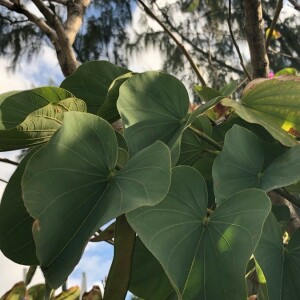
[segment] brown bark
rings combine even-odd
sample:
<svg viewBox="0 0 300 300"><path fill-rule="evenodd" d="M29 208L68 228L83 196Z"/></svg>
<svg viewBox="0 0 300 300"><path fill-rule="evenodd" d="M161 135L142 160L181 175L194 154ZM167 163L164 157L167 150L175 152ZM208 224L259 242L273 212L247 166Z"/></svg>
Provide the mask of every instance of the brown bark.
<svg viewBox="0 0 300 300"><path fill-rule="evenodd" d="M72 46L82 24L85 12L90 3L90 0L56 0L52 1L67 7L67 17L64 24L53 11L46 6L42 0L31 0L43 15L45 19L41 19L29 11L21 4L15 4L7 0L0 0L0 5L5 7L12 11L26 16L28 20L36 24L42 32L46 34L55 48L59 64L64 75L67 76L71 75L79 65Z"/></svg>
<svg viewBox="0 0 300 300"><path fill-rule="evenodd" d="M244 0L246 29L246 34L250 52L252 69L253 69L253 78L268 77L269 67L269 63L267 54L265 46L265 41L264 24L262 14L262 6L260 0Z"/></svg>

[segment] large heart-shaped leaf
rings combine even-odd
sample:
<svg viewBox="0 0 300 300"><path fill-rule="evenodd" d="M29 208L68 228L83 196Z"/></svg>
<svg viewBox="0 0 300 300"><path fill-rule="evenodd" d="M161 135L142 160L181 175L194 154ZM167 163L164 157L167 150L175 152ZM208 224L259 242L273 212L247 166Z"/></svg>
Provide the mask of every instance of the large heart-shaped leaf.
<svg viewBox="0 0 300 300"><path fill-rule="evenodd" d="M136 75L128 79L121 87L119 91L119 98L117 104L118 109L121 116L124 128L124 135L129 147L129 153L132 155L157 140L161 140L169 146L172 151L172 161L176 161L178 157L181 138L182 133L186 127L196 120L195 119L222 99L215 99L205 104L196 110L190 115L188 115L189 103L188 94L184 84L174 77L168 74L153 71Z"/></svg>
<svg viewBox="0 0 300 300"><path fill-rule="evenodd" d="M291 136L300 136L300 102L299 98L300 88L300 81L298 77L281 77L262 81L248 89L243 96L240 104L230 99L223 99L221 104L233 107L238 115L242 118L251 123L256 123L261 125L270 132L271 135L283 144L290 147L299 143Z"/></svg>
<svg viewBox="0 0 300 300"><path fill-rule="evenodd" d="M33 233L37 248L37 256L47 281L53 288L59 287L71 272L79 260L86 244L95 231L112 219L124 213L145 205L153 205L161 201L166 194L170 184L170 152L167 146L161 142L157 142L135 155L120 172L115 170L117 159L118 144L115 134L109 123L97 116L85 113L68 112L65 116L64 123L47 144L30 159L23 178L23 193L25 205L35 220L33 227Z"/></svg>
<svg viewBox="0 0 300 300"><path fill-rule="evenodd" d="M106 98L109 88L115 79L120 76L129 72L127 69L117 66L106 61L91 61L80 65L74 73L68 77L61 83L61 87L73 93L77 97L84 100L87 104L87 108L89 113L97 114L97 112L100 107L104 102Z"/></svg>
<svg viewBox="0 0 300 300"><path fill-rule="evenodd" d="M21 183L26 166L29 160L32 156L40 147L36 147L30 151L22 161L10 179L3 194L0 206L0 248L4 255L13 261L20 264L27 265L37 265L39 264L35 254L36 250L32 233L32 225L34 220L28 213L24 205L23 201Z"/></svg>
<svg viewBox="0 0 300 300"><path fill-rule="evenodd" d="M248 261L258 242L264 222L271 209L271 204L265 192L254 189L243 191L232 196L218 206L212 214L207 210L207 193L204 179L199 172L189 166L180 166L173 169L172 183L168 194L164 200L152 207L138 209L127 214L128 220L145 245L149 249L162 265L180 299L204 299L211 300L220 299L235 300L246 299L246 295L244 275Z"/></svg>
<svg viewBox="0 0 300 300"><path fill-rule="evenodd" d="M34 111L47 105L53 102L58 102L64 99L70 98L74 96L71 93L61 88L51 87L43 87L25 91L18 91L6 93L0 95L0 130L7 130L15 127L25 120L28 115Z"/></svg>
<svg viewBox="0 0 300 300"><path fill-rule="evenodd" d="M37 145L48 141L55 131L61 126L65 112L70 111L86 111L86 105L84 101L74 98L68 98L58 102L49 104L29 114L24 121L19 124L15 127L7 130L0 130L0 151L4 151L20 149Z"/></svg>
<svg viewBox="0 0 300 300"><path fill-rule="evenodd" d="M189 103L188 94L185 87L179 80L172 76L167 74L153 71L136 75L128 79L120 88L117 106L121 116L124 128L124 136L128 143L130 153L133 154L147 146L152 144L155 140L160 140L172 147L186 126Z"/></svg>
<svg viewBox="0 0 300 300"><path fill-rule="evenodd" d="M171 284L162 267L152 254L144 245L141 241L139 237L136 237L135 245L132 260L132 266L131 277L129 286L129 290L134 294L146 300L162 300L171 299L170 297L176 298L176 294Z"/></svg>
<svg viewBox="0 0 300 300"><path fill-rule="evenodd" d="M234 193L244 189L257 187L267 192L277 188L285 186L297 182L300 178L300 145L282 152L281 146L276 150L276 144L268 144L259 139L255 134L240 126L235 125L227 132L223 149L216 159L212 168L214 183L214 187L217 203L221 201Z"/></svg>
<svg viewBox="0 0 300 300"><path fill-rule="evenodd" d="M116 121L121 118L117 109L117 102L119 95L119 91L120 87L126 80L134 75L134 73L130 72L129 73L125 73L125 74L118 77L114 80L109 88L104 102L96 114L105 119L109 122L111 123Z"/></svg>
<svg viewBox="0 0 300 300"><path fill-rule="evenodd" d="M268 289L269 300L298 300L300 293L300 287L298 283L300 272L300 232L299 228L294 234L286 247L283 244L281 230L277 221L273 214L270 214L265 222L261 238L254 253L255 257L265 276Z"/></svg>

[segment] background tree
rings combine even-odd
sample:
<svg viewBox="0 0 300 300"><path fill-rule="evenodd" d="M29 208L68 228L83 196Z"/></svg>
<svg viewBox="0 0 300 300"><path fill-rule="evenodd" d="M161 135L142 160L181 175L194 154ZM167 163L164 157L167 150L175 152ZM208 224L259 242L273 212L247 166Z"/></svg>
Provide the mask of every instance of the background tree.
<svg viewBox="0 0 300 300"><path fill-rule="evenodd" d="M124 50L131 52L139 53L152 44L161 50L164 61L164 70L171 72L182 78L192 79L187 82L196 81L186 63L186 59L177 46L162 29L154 28L146 15L142 13L140 22L142 30L136 30L133 38L126 28L132 20L132 12L137 9L137 1L99 0L95 1L83 0L70 1L62 0L14 2L6 0L0 0L0 21L2 37L0 44L0 54L12 58L12 67L15 67L20 58L24 56L30 60L41 48L41 44L46 43L54 46L61 67L65 76L71 74L80 63L90 60L99 59L107 59L120 65L126 65L128 61L128 56ZM239 59L234 49L234 45L228 30L228 23L229 1L196 0L180 0L170 4L159 1L149 1L150 8L187 49L200 68L210 85L218 88L227 80L234 78L243 74ZM300 69L300 51L297 39L300 25L299 18L299 4L295 1L285 1L284 5L290 6L293 10L288 17L278 19L275 28L280 34L280 38L271 40L268 52L271 69L276 71L293 64L295 68ZM234 37L242 49L244 59L249 55L245 55L246 40L244 18L244 1L233 0L230 21ZM282 1L270 0L263 2L263 17L265 21L265 29L270 27L278 6ZM37 8L43 19L31 12L33 7ZM250 69L251 74L251 66L246 66Z"/></svg>

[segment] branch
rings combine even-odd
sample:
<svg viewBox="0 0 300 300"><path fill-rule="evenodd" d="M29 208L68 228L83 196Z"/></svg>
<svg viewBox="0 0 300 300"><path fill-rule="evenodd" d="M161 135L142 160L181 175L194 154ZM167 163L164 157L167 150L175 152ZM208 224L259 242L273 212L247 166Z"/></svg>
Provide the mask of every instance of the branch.
<svg viewBox="0 0 300 300"><path fill-rule="evenodd" d="M49 1L50 3L54 3L52 2L56 3L66 6L68 2L68 0L43 0L45 1Z"/></svg>
<svg viewBox="0 0 300 300"><path fill-rule="evenodd" d="M90 0L75 0L73 1L68 1L67 4L67 18L65 23L64 24L64 28L70 44L73 44L75 40L76 36L82 25L83 21L83 19L86 9L90 4Z"/></svg>
<svg viewBox="0 0 300 300"><path fill-rule="evenodd" d="M65 34L63 26L57 15L55 15L51 9L50 9L44 4L42 0L32 0L32 1L43 15L46 19L51 25L56 32L59 39L62 40L65 38Z"/></svg>
<svg viewBox="0 0 300 300"><path fill-rule="evenodd" d="M200 53L201 54L209 60L209 59L215 62L219 65L225 68L238 74L242 75L243 73L242 71L231 66L226 64L224 61L220 60L213 56L209 53L206 52L191 42L193 41L190 40L179 31L177 27L175 27L169 19L168 15L164 13L161 9L159 9L161 13L165 19L165 21L173 31L177 33L181 38L184 42L188 43L195 51Z"/></svg>
<svg viewBox="0 0 300 300"><path fill-rule="evenodd" d="M124 214L120 216L116 218L116 223L114 257L108 276L106 283L104 295L104 300L114 300L125 299L128 288L131 272L131 266L132 258L134 247L136 234L130 226Z"/></svg>
<svg viewBox="0 0 300 300"><path fill-rule="evenodd" d="M240 61L240 63L243 69L249 80L250 82L252 79L247 69L244 64L243 58L240 51L239 46L238 46L234 37L234 36L231 25L231 0L229 0L229 6L228 17L227 21L229 29L230 35L234 45L239 57Z"/></svg>
<svg viewBox="0 0 300 300"><path fill-rule="evenodd" d="M207 135L203 132L199 130L191 125L189 125L189 127L198 137L206 142L212 146L217 150L220 151L222 150L222 146L216 141Z"/></svg>
<svg viewBox="0 0 300 300"><path fill-rule="evenodd" d="M57 36L57 39L51 41L55 48L57 55L58 60L62 71L65 76L69 76L77 69L78 63L75 56L72 46L72 44L74 41L71 43L65 31L64 27L62 23L56 14L44 4L42 0L31 0L36 5L39 10L44 16L49 23L51 25Z"/></svg>
<svg viewBox="0 0 300 300"><path fill-rule="evenodd" d="M300 61L300 58L299 57L295 57L291 55L286 54L281 52L277 52L271 49L268 49L268 52L273 54L276 55L283 56L289 58L289 59L298 60Z"/></svg>
<svg viewBox="0 0 300 300"><path fill-rule="evenodd" d="M157 22L164 30L169 36L176 44L186 57L197 76L203 86L206 86L205 80L203 78L198 68L192 58L188 52L185 48L183 44L178 41L177 39L167 27L160 21L146 5L142 0L137 0L142 6L147 14Z"/></svg>
<svg viewBox="0 0 300 300"><path fill-rule="evenodd" d="M267 54L265 46L264 31L264 24L262 14L262 6L260 0L244 0L245 19L246 27L246 32L248 44L250 52L251 59L251 63L253 70L253 78L267 78L269 70L269 63Z"/></svg>
<svg viewBox="0 0 300 300"><path fill-rule="evenodd" d="M9 182L0 178L0 182L3 182L7 184Z"/></svg>
<svg viewBox="0 0 300 300"><path fill-rule="evenodd" d="M283 6L283 0L279 0L277 4L276 10L270 28L267 38L266 43L266 49L268 49L271 41L272 35L273 37L273 32L281 11Z"/></svg>
<svg viewBox="0 0 300 300"><path fill-rule="evenodd" d="M300 3L299 5L296 1L292 0L289 0L289 2L293 5L294 9L298 10L299 12L300 10Z"/></svg>
<svg viewBox="0 0 300 300"><path fill-rule="evenodd" d="M0 162L7 163L17 166L19 165L19 163L6 158L0 158Z"/></svg>
<svg viewBox="0 0 300 300"><path fill-rule="evenodd" d="M281 196L299 208L300 208L300 199L297 198L292 195L286 190L284 188L278 189L280 188L274 190L274 191Z"/></svg>
<svg viewBox="0 0 300 300"><path fill-rule="evenodd" d="M38 17L34 14L27 10L24 6L15 4L7 0L0 0L0 5L4 6L10 10L15 12L19 14L22 14L28 18L28 20L34 23L38 26L40 30L48 36L52 42L53 44L53 41L57 40L57 37L55 31L50 27L48 25L44 20Z"/></svg>

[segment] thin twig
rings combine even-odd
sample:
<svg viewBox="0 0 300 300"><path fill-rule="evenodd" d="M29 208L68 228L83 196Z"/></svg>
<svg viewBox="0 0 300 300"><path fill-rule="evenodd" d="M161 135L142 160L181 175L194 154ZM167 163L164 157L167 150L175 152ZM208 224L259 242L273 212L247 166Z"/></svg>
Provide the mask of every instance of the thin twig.
<svg viewBox="0 0 300 300"><path fill-rule="evenodd" d="M19 163L6 158L0 158L0 162L7 163L17 166L19 165Z"/></svg>
<svg viewBox="0 0 300 300"><path fill-rule="evenodd" d="M235 48L238 54L240 61L240 63L245 73L250 81L252 80L252 79L247 69L244 64L243 58L240 51L238 44L237 44L232 30L231 23L231 0L229 0L229 4L228 17L227 21L231 38Z"/></svg>
<svg viewBox="0 0 300 300"><path fill-rule="evenodd" d="M216 141L207 135L205 133L190 125L188 128L189 128L200 138L206 142L211 145L216 149L220 151L222 150L222 146Z"/></svg>
<svg viewBox="0 0 300 300"><path fill-rule="evenodd" d="M299 5L296 1L292 0L289 0L289 2L293 5L294 9L298 10L299 12L300 10L300 3Z"/></svg>
<svg viewBox="0 0 300 300"><path fill-rule="evenodd" d="M203 50L196 45L179 31L178 28L173 25L168 16L165 12L156 5L160 12L163 16L165 20L165 21L171 29L179 35L183 41L190 45L195 51L200 53L202 55L208 59L210 59L215 62L220 66L227 68L227 69L240 75L244 74L242 73L244 72L231 66L226 64L224 61L220 60L216 57L211 55L211 53L208 53Z"/></svg>
<svg viewBox="0 0 300 300"><path fill-rule="evenodd" d="M276 23L277 23L279 16L283 6L283 0L279 0L277 4L277 6L275 12L274 17L271 24L270 29L268 33L267 39L266 42L266 50L267 50L270 44L272 38Z"/></svg>
<svg viewBox="0 0 300 300"><path fill-rule="evenodd" d="M49 0L51 1L48 0L42 0L47 2L48 1L51 3L54 3L52 2L56 3L61 4L65 6L68 4L68 0Z"/></svg>
<svg viewBox="0 0 300 300"><path fill-rule="evenodd" d="M142 0L137 0L137 2L141 4L147 14L157 22L164 30L176 44L178 47L183 53L191 65L192 68L196 74L198 78L203 86L206 86L206 83L199 70L192 58L188 52L185 48L183 44L178 41L178 40L168 28L159 20L147 6Z"/></svg>
<svg viewBox="0 0 300 300"><path fill-rule="evenodd" d="M274 190L277 194L283 197L290 202L299 208L300 208L300 199L297 198L292 195L286 190L283 188L279 188Z"/></svg>
<svg viewBox="0 0 300 300"><path fill-rule="evenodd" d="M300 62L300 58L299 57L295 57L291 55L286 54L281 52L277 52L271 49L268 49L268 52L273 54L276 55L282 56L295 60L299 60Z"/></svg>
<svg viewBox="0 0 300 300"><path fill-rule="evenodd" d="M0 178L0 182L3 182L7 184L9 182Z"/></svg>

